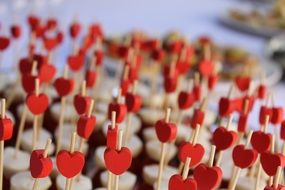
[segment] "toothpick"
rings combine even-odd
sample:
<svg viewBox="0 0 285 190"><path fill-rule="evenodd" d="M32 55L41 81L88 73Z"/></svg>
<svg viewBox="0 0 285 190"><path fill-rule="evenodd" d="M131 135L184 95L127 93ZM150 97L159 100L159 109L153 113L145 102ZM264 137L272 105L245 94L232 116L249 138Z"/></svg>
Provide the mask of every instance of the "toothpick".
<svg viewBox="0 0 285 190"><path fill-rule="evenodd" d="M4 162L3 164L4 160L4 140L1 140L0 143L0 190L4 189L3 188L3 170L4 164L3 166ZM5 112L6 106L6 101L5 99L1 99L1 118L3 119L5 118L6 110Z"/></svg>
<svg viewBox="0 0 285 190"><path fill-rule="evenodd" d="M73 132L70 145L70 153L74 153L75 149L76 138L77 136L76 132ZM65 190L70 190L72 187L72 178L69 179L69 178L66 179Z"/></svg>
<svg viewBox="0 0 285 190"><path fill-rule="evenodd" d="M280 179L282 171L282 167L280 166L279 165L274 179L274 188L277 189L278 187L278 186Z"/></svg>
<svg viewBox="0 0 285 190"><path fill-rule="evenodd" d="M123 132L120 128L118 132L118 137L117 150L118 150L120 151L122 147ZM120 175L115 175L115 186L114 190L118 190L119 188L119 179Z"/></svg>
<svg viewBox="0 0 285 190"><path fill-rule="evenodd" d="M200 108L200 110L204 112L206 110L208 103L208 97L204 97L206 98L203 98Z"/></svg>
<svg viewBox="0 0 285 190"><path fill-rule="evenodd" d="M38 131L38 116L36 115L34 115L33 125L33 129L32 144L32 149L33 151L36 147L37 140L38 138L38 133L39 135L40 131ZM38 77L35 81L35 95L38 96L39 94L39 81Z"/></svg>
<svg viewBox="0 0 285 190"><path fill-rule="evenodd" d="M16 141L15 147L14 156L13 158L15 159L17 158L20 147L22 135L23 135L24 126L26 121L27 113L28 109L27 111L27 107L24 103L24 109L21 115L20 123L17 136Z"/></svg>
<svg viewBox="0 0 285 190"><path fill-rule="evenodd" d="M184 167L183 174L182 175L182 179L185 180L187 179L190 167L188 166L190 166L191 158L189 157L187 157Z"/></svg>
<svg viewBox="0 0 285 190"><path fill-rule="evenodd" d="M47 143L46 143L43 155L44 158L47 158L49 150L52 140L49 138L47 139ZM38 188L39 179L37 178L35 178L32 190L37 190Z"/></svg>
<svg viewBox="0 0 285 190"><path fill-rule="evenodd" d="M209 167L213 167L215 155L216 150L216 146L215 145L211 145L211 151L208 163Z"/></svg>
<svg viewBox="0 0 285 190"><path fill-rule="evenodd" d="M112 119L111 124L111 126L113 130L116 126L116 112L114 111L112 111L112 116L111 121Z"/></svg>
<svg viewBox="0 0 285 190"><path fill-rule="evenodd" d="M83 81L81 85L81 95L84 96L86 95L86 80L83 80Z"/></svg>

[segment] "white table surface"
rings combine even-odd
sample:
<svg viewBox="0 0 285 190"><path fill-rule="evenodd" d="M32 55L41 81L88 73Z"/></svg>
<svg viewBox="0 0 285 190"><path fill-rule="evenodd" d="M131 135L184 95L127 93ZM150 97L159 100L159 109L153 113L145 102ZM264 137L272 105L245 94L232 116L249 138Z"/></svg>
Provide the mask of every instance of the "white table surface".
<svg viewBox="0 0 285 190"><path fill-rule="evenodd" d="M11 23L14 17L18 22L26 22L26 15L32 12L39 14L45 17L50 16L57 17L60 21L62 28L66 28L75 15L82 23L87 24L96 21L100 21L106 34L120 34L135 29L141 29L153 35L162 35L171 30L178 30L190 39L192 39L203 34L211 36L217 42L223 44L233 44L242 47L255 54L263 56L264 47L266 40L262 38L229 29L220 24L218 20L219 16L225 12L228 8L239 7L249 8L253 5L235 0L177 0L173 1L167 0L0 0L0 19L4 27ZM285 88L284 84L279 84L273 88L276 105L280 105L285 107L285 102L282 97L285 93ZM63 54L59 60L60 63L66 59L64 55L68 52L69 44L65 43L59 52ZM257 120L256 118L258 110L256 109L253 113L251 119L250 124L257 126ZM11 57L8 52L4 59L6 65L10 65Z"/></svg>

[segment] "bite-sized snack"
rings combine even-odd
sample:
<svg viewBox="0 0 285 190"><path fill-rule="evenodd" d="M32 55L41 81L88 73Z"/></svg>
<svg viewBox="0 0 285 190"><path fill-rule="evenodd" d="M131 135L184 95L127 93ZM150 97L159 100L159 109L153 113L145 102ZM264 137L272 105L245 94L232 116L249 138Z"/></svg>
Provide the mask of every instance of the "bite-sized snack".
<svg viewBox="0 0 285 190"><path fill-rule="evenodd" d="M138 177L134 174L130 172L125 172L124 174L120 175L119 184L119 189L126 190L132 190L134 188L137 178ZM100 178L100 182L101 180L102 185L106 187L108 182L108 173L107 171L103 171L105 172L101 173Z"/></svg>
<svg viewBox="0 0 285 190"><path fill-rule="evenodd" d="M79 179L78 176L75 177L73 181L71 190L79 190L77 189L84 190L91 190L92 188L92 182L90 178L86 176L82 175L81 175ZM61 175L58 175L56 179L56 184L57 190L65 190L66 178Z"/></svg>

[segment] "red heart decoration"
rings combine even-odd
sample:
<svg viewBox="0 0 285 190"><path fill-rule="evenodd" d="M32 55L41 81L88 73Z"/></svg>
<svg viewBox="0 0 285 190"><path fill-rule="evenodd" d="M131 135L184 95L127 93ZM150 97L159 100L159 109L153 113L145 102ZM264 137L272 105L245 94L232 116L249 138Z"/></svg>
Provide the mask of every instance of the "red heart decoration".
<svg viewBox="0 0 285 190"><path fill-rule="evenodd" d="M53 168L53 163L51 159L47 157L48 158L44 158L43 156L44 150L34 150L31 155L30 160L30 171L33 178L44 178L50 175L51 172Z"/></svg>
<svg viewBox="0 0 285 190"><path fill-rule="evenodd" d="M264 189L265 190L285 190L285 186L279 184L277 188L274 187L274 185L270 186L266 186Z"/></svg>
<svg viewBox="0 0 285 190"><path fill-rule="evenodd" d="M198 123L201 127L203 125L204 119L204 115L205 115L203 111L199 109L195 109L193 115L191 122L191 127L192 129L196 129Z"/></svg>
<svg viewBox="0 0 285 190"><path fill-rule="evenodd" d="M57 38L44 38L43 42L44 44L44 46L47 51L51 51L55 49L58 44L58 42Z"/></svg>
<svg viewBox="0 0 285 190"><path fill-rule="evenodd" d="M176 174L177 175L173 175L170 179L169 181L168 188L170 190L197 190L197 183L194 179L190 178L188 178L184 180L182 178L180 175Z"/></svg>
<svg viewBox="0 0 285 190"><path fill-rule="evenodd" d="M131 93L127 93L125 97L126 101L126 105L128 110L128 112L133 112L135 113L139 111L141 107L142 103L142 99L141 96L140 96L136 94Z"/></svg>
<svg viewBox="0 0 285 190"><path fill-rule="evenodd" d="M157 62L161 62L165 57L165 53L163 49L155 49L151 54L151 58L155 60Z"/></svg>
<svg viewBox="0 0 285 190"><path fill-rule="evenodd" d="M56 73L56 67L54 65L50 64L42 64L39 69L39 79L43 82L48 82L52 80Z"/></svg>
<svg viewBox="0 0 285 190"><path fill-rule="evenodd" d="M96 117L94 116L89 117L86 115L81 115L77 123L77 132L80 137L87 139L89 139L89 138L93 131L95 127L96 123Z"/></svg>
<svg viewBox="0 0 285 190"><path fill-rule="evenodd" d="M16 39L20 37L22 32L21 29L22 28L18 25L12 25L10 29L10 32L14 39L15 38Z"/></svg>
<svg viewBox="0 0 285 190"><path fill-rule="evenodd" d="M235 111L240 112L238 113L243 113L243 109L245 100L248 99L249 101L249 109L248 107L249 111L248 111L249 113L252 108L254 103L254 101L253 96L247 97L249 96L246 96L244 97L232 99L230 105L231 113Z"/></svg>
<svg viewBox="0 0 285 190"><path fill-rule="evenodd" d="M117 124L114 128L112 128L111 124L109 127L108 125L107 138L107 148L111 148L116 149L117 145L118 132L118 128Z"/></svg>
<svg viewBox="0 0 285 190"><path fill-rule="evenodd" d="M178 103L179 109L187 109L191 107L195 101L195 99L193 93L185 91L181 91L178 96Z"/></svg>
<svg viewBox="0 0 285 190"><path fill-rule="evenodd" d="M263 152L262 154L261 152L260 160L263 170L265 171L267 175L272 176L276 175L277 169L280 165L281 166L283 167L285 162L284 157L282 154L278 153L274 154L269 152Z"/></svg>
<svg viewBox="0 0 285 190"><path fill-rule="evenodd" d="M99 50L98 50L94 52L94 55L96 59L96 62L95 62L97 66L98 66L102 65L104 56L104 52Z"/></svg>
<svg viewBox="0 0 285 190"><path fill-rule="evenodd" d="M201 85L199 84L197 85L195 85L192 90L192 92L194 95L195 101L199 101L201 98Z"/></svg>
<svg viewBox="0 0 285 190"><path fill-rule="evenodd" d="M49 101L47 95L42 93L37 96L37 95L33 93L33 94L28 95L26 99L26 103L29 109L34 115L38 115L44 113L46 110L49 104Z"/></svg>
<svg viewBox="0 0 285 190"><path fill-rule="evenodd" d="M280 137L282 140L285 140L285 122L284 120L281 124Z"/></svg>
<svg viewBox="0 0 285 190"><path fill-rule="evenodd" d="M72 25L70 27L70 31L69 29L70 35L72 38L76 38L79 34L81 29L81 27L80 23L76 22L72 23Z"/></svg>
<svg viewBox="0 0 285 190"><path fill-rule="evenodd" d="M167 93L171 93L175 91L177 87L177 85L178 77L176 76L173 77L167 76L164 78L164 88L166 92Z"/></svg>
<svg viewBox="0 0 285 190"><path fill-rule="evenodd" d="M96 82L97 75L96 72L97 71L87 70L85 74L85 78L86 84L87 87L92 88Z"/></svg>
<svg viewBox="0 0 285 190"><path fill-rule="evenodd" d="M110 121L112 118L112 112L115 111L116 113L116 122L119 123L123 122L123 120L124 120L127 113L127 106L125 104L111 103L110 102L108 109L108 117Z"/></svg>
<svg viewBox="0 0 285 190"><path fill-rule="evenodd" d="M173 123L167 123L163 120L160 120L156 122L155 127L156 134L160 142L164 143L173 141L176 137L177 132L177 128L175 124Z"/></svg>
<svg viewBox="0 0 285 190"><path fill-rule="evenodd" d="M106 168L114 174L116 175L120 175L127 171L131 165L132 161L132 155L130 150L126 147L122 147L121 150L117 150L112 148L107 148L104 153L104 157Z"/></svg>
<svg viewBox="0 0 285 190"><path fill-rule="evenodd" d="M69 66L72 71L77 71L81 69L84 63L84 56L80 54L76 55L72 55L68 56L68 57L67 61Z"/></svg>
<svg viewBox="0 0 285 190"><path fill-rule="evenodd" d="M91 97L87 96L83 96L80 94L79 94L75 96L73 102L75 108L78 114L83 114L88 112L90 104L91 104L91 99L92 101Z"/></svg>
<svg viewBox="0 0 285 190"><path fill-rule="evenodd" d="M186 60L187 61L177 61L177 62L176 66L179 73L180 74L185 74L190 70L191 64L190 62Z"/></svg>
<svg viewBox="0 0 285 190"><path fill-rule="evenodd" d="M238 136L236 132L234 131L228 131L226 128L222 127L218 127L213 134L213 141L214 145L216 145L217 150L222 151L220 150L225 150L231 147L236 141Z"/></svg>
<svg viewBox="0 0 285 190"><path fill-rule="evenodd" d="M74 84L74 80L70 79L66 79L62 77L56 79L54 85L59 96L61 97L66 96L72 92L74 88L75 82Z"/></svg>
<svg viewBox="0 0 285 190"><path fill-rule="evenodd" d="M202 76L207 77L208 77L212 74L214 69L214 65L212 61L210 60L202 60L199 64L199 72L200 72Z"/></svg>
<svg viewBox="0 0 285 190"><path fill-rule="evenodd" d="M240 168L244 169L245 168L251 167L253 165L257 158L258 152L253 149L246 149L244 145L237 145L233 150L232 156L234 164Z"/></svg>
<svg viewBox="0 0 285 190"><path fill-rule="evenodd" d="M246 114L242 114L244 113L240 114L238 121L238 125L237 130L239 132L246 132L248 117L248 115Z"/></svg>
<svg viewBox="0 0 285 190"><path fill-rule="evenodd" d="M26 74L22 75L22 86L26 93L32 93L35 89L35 81L38 77L30 75L31 74Z"/></svg>
<svg viewBox="0 0 285 190"><path fill-rule="evenodd" d="M213 90L217 83L219 79L219 76L214 74L211 74L208 79L208 88L211 92Z"/></svg>
<svg viewBox="0 0 285 190"><path fill-rule="evenodd" d="M220 97L219 104L219 115L223 117L225 117L229 115L230 115L231 111L232 113L231 106L231 102L229 98L222 97L221 99Z"/></svg>
<svg viewBox="0 0 285 190"><path fill-rule="evenodd" d="M259 153L261 153L269 150L271 146L271 134L267 134L261 131L257 131L253 132L251 139L251 144L254 149Z"/></svg>
<svg viewBox="0 0 285 190"><path fill-rule="evenodd" d="M58 24L56 19L52 18L48 18L47 23L46 21L46 25L47 29L51 30L56 28Z"/></svg>
<svg viewBox="0 0 285 190"><path fill-rule="evenodd" d="M283 118L283 108L281 107L273 107L272 110L272 117L270 119L271 123L275 125L280 124L282 122Z"/></svg>
<svg viewBox="0 0 285 190"><path fill-rule="evenodd" d="M5 119L0 119L0 140L3 141L11 139L13 134L13 124L12 120L8 118L3 118Z"/></svg>
<svg viewBox="0 0 285 190"><path fill-rule="evenodd" d="M125 80L121 80L120 87L121 91L121 95L124 96L125 96L128 91L130 83L131 82L127 79Z"/></svg>
<svg viewBox="0 0 285 190"><path fill-rule="evenodd" d="M259 114L259 123L262 125L264 125L266 121L265 122L266 118L267 115L271 118L273 114L273 112L272 108L270 108L265 106L261 106Z"/></svg>
<svg viewBox="0 0 285 190"><path fill-rule="evenodd" d="M264 99L266 97L267 93L267 87L266 86L261 84L261 86L260 84L257 91L259 92L257 92L259 100L260 99Z"/></svg>
<svg viewBox="0 0 285 190"><path fill-rule="evenodd" d="M28 58L22 58L21 60L20 58L19 65L19 69L21 74L30 74L32 69L32 64L33 66L32 62L30 62Z"/></svg>
<svg viewBox="0 0 285 190"><path fill-rule="evenodd" d="M10 39L8 37L0 36L0 51L3 51L8 48L10 43Z"/></svg>
<svg viewBox="0 0 285 190"><path fill-rule="evenodd" d="M193 145L192 143L182 143L179 148L179 151L178 156L181 162L185 163L187 158L187 157L191 158L191 163L190 161L189 167L192 167L196 165L201 161L203 157L205 152L204 148L201 144L197 144Z"/></svg>
<svg viewBox="0 0 285 190"><path fill-rule="evenodd" d="M195 168L193 173L194 177L195 181L196 179L197 185L199 190L208 190L215 189L220 185L222 178L222 170L218 167L209 167L205 164L200 164Z"/></svg>
<svg viewBox="0 0 285 190"><path fill-rule="evenodd" d="M80 152L76 151L73 153L71 153L65 150L61 150L57 155L56 160L57 167L60 173L67 178L71 178L77 175L81 172L83 168L85 163L85 159L84 155Z"/></svg>
<svg viewBox="0 0 285 190"><path fill-rule="evenodd" d="M236 85L240 91L244 91L248 90L251 80L251 78L247 76L238 76L237 78L236 76L235 83Z"/></svg>

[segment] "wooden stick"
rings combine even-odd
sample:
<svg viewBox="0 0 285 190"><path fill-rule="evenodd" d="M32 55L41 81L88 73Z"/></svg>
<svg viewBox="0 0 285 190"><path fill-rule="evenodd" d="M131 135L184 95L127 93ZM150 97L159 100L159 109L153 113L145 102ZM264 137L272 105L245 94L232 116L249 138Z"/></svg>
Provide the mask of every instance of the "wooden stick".
<svg viewBox="0 0 285 190"><path fill-rule="evenodd" d="M187 179L190 167L188 166L190 166L191 158L189 157L187 157L184 167L183 174L182 175L182 179L185 180Z"/></svg>
<svg viewBox="0 0 285 190"><path fill-rule="evenodd" d="M274 179L274 188L277 189L280 179L282 171L282 167L280 166L279 165Z"/></svg>
<svg viewBox="0 0 285 190"><path fill-rule="evenodd" d="M48 155L49 150L52 140L49 138L48 138L47 143L46 143L43 155L43 156L45 159ZM38 188L39 182L39 178L35 178L32 190L37 190Z"/></svg>
<svg viewBox="0 0 285 190"><path fill-rule="evenodd" d="M208 163L209 167L213 167L215 155L216 150L216 146L215 145L211 145L211 151Z"/></svg>
<svg viewBox="0 0 285 190"><path fill-rule="evenodd" d="M36 147L36 145L39 133L41 133L38 130L38 116L36 115L34 115L33 128L32 146L32 150L34 150ZM35 93L37 97L39 94L39 80L38 77L35 81Z"/></svg>
<svg viewBox="0 0 285 190"><path fill-rule="evenodd" d="M23 132L26 120L27 114L27 107L24 103L24 109L21 115L20 123L19 127L16 141L14 154L14 158L16 159L20 148L20 145Z"/></svg>
<svg viewBox="0 0 285 190"><path fill-rule="evenodd" d="M0 190L4 189L3 188L3 175L4 159L4 140L1 140L0 143ZM1 118L3 119L5 118L6 110L5 112L6 106L6 101L5 99L1 99Z"/></svg>
<svg viewBox="0 0 285 190"><path fill-rule="evenodd" d="M63 131L64 121L64 116L66 105L66 97L61 97L61 106L59 119L58 124L58 132L56 148L56 154L60 151L62 142ZM68 67L69 66L65 65L64 70L63 78L68 78Z"/></svg>
<svg viewBox="0 0 285 190"><path fill-rule="evenodd" d="M84 96L86 95L86 80L83 80L83 81L81 85L81 95Z"/></svg>

